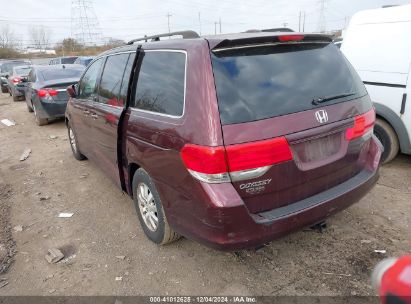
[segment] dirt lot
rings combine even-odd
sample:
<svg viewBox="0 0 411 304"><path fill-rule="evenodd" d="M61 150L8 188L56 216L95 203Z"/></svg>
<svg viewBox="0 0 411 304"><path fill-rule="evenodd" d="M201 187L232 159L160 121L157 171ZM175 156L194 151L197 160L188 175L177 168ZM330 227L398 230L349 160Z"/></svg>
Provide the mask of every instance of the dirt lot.
<svg viewBox="0 0 411 304"><path fill-rule="evenodd" d="M112 184L94 164L88 161L78 162L72 157L64 124L62 120L40 128L35 125L33 115L27 111L25 102L14 102L4 94L0 96L0 119L8 118L16 122L15 126L7 127L0 123L0 193L1 209L0 254L13 254L13 241L7 236L7 208L10 207L9 227L16 245L14 260L8 271L0 276L0 283L9 282L0 291L2 295L216 295L224 294L231 295L247 294L260 295L373 295L369 280L371 269L383 257L403 254L411 252L411 156L401 156L381 170L381 178L377 186L359 203L328 220L328 229L322 234L312 231L302 231L281 239L258 251L244 251L237 253L225 253L212 250L190 240L183 239L169 246L159 247L148 241L140 228L131 200ZM48 264L44 257L48 249L54 247L60 248L68 258L57 264ZM18 161L25 147L33 150L27 161ZM60 212L74 212L72 218L57 218ZM374 253L375 249L387 250L386 254Z"/></svg>

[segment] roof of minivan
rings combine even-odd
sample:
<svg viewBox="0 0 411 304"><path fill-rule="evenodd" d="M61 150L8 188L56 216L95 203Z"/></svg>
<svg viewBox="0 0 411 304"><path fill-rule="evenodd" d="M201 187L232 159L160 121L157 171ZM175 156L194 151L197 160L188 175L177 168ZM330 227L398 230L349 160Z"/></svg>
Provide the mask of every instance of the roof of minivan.
<svg viewBox="0 0 411 304"><path fill-rule="evenodd" d="M146 46L150 46L150 49L155 48L180 48L181 44L187 43L188 44L192 44L197 41L201 43L207 40L209 44L211 49L219 44L224 41L238 41L242 40L244 41L256 39L262 39L271 37L275 37L287 35L301 35L308 36L319 37L332 41L330 36L322 34L310 33L288 32L249 32L247 33L240 33L224 34L204 36L198 38L184 39L179 38L171 39L165 39L158 41L152 41L148 42L140 41L130 45L121 46L107 51L100 54L95 57L100 57L106 55L115 53L120 52L132 51L137 49L138 45L142 45L143 50Z"/></svg>
<svg viewBox="0 0 411 304"><path fill-rule="evenodd" d="M411 5L397 5L399 6L383 7L379 8L360 11L353 15L350 22L350 25L356 25L374 23L402 22L411 22Z"/></svg>

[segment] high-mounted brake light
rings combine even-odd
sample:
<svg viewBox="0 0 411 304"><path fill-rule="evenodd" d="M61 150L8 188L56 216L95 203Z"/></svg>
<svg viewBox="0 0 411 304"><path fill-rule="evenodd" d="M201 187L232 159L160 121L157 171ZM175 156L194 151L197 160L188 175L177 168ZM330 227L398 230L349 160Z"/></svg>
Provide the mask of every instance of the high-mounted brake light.
<svg viewBox="0 0 411 304"><path fill-rule="evenodd" d="M181 156L185 165L191 174L198 179L210 183L215 183L230 182L230 180L237 181L244 179L256 178L264 174L272 165L293 159L291 150L285 137L281 137L272 139L249 143L232 145L225 147L207 147L189 144L185 145L181 151Z"/></svg>
<svg viewBox="0 0 411 304"><path fill-rule="evenodd" d="M296 41L302 41L304 39L304 35L281 35L283 36L278 36L278 40L281 42Z"/></svg>
<svg viewBox="0 0 411 304"><path fill-rule="evenodd" d="M46 98L50 96L56 96L58 95L58 91L54 90L55 89L46 88L44 89L42 89L38 90L37 95L41 98Z"/></svg>
<svg viewBox="0 0 411 304"><path fill-rule="evenodd" d="M376 117L374 108L369 111L363 114L359 115L354 118L354 126L346 130L346 139L349 140L353 140L362 136L369 132L372 132L375 122Z"/></svg>

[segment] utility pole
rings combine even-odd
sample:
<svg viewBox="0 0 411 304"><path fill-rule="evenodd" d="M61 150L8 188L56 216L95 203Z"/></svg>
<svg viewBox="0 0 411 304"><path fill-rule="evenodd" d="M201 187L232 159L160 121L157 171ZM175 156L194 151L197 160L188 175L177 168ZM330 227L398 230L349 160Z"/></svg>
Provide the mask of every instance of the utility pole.
<svg viewBox="0 0 411 304"><path fill-rule="evenodd" d="M168 21L168 32L170 33L171 32L170 29L170 17L172 16L169 12L166 16Z"/></svg>
<svg viewBox="0 0 411 304"><path fill-rule="evenodd" d="M102 33L97 16L94 10L93 0L72 0L71 11L71 36L75 39L80 43L84 45L95 45L101 42L103 37Z"/></svg>
<svg viewBox="0 0 411 304"><path fill-rule="evenodd" d="M305 32L305 26L306 14L304 10L303 15L303 21L302 28L302 32Z"/></svg>
<svg viewBox="0 0 411 304"><path fill-rule="evenodd" d="M222 27L221 18L219 18L219 29L220 35L222 32Z"/></svg>
<svg viewBox="0 0 411 304"><path fill-rule="evenodd" d="M299 15L299 20L298 27L298 31L301 32L301 25L302 13L300 10Z"/></svg>
<svg viewBox="0 0 411 304"><path fill-rule="evenodd" d="M324 33L326 30L326 26L325 9L325 5L327 1L328 0L319 0L320 10L318 26L319 33L320 32Z"/></svg>
<svg viewBox="0 0 411 304"><path fill-rule="evenodd" d="M215 28L215 36L217 33L217 22L214 22Z"/></svg>
<svg viewBox="0 0 411 304"><path fill-rule="evenodd" d="M201 18L201 14L202 13L198 12L199 26L200 31L199 29L199 32L201 37L202 29Z"/></svg>

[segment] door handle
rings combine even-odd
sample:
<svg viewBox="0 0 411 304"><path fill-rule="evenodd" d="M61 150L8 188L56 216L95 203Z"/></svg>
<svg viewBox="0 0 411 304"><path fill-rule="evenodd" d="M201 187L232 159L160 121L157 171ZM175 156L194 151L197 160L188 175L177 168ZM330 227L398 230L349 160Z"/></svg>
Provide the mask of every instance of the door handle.
<svg viewBox="0 0 411 304"><path fill-rule="evenodd" d="M93 112L90 116L94 119L98 119L98 115L94 113Z"/></svg>

